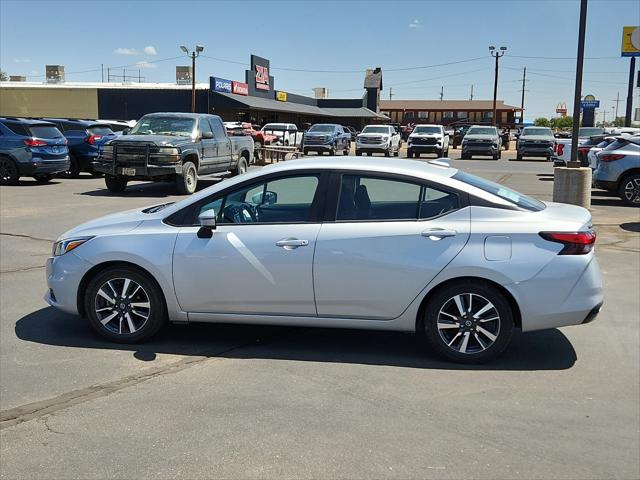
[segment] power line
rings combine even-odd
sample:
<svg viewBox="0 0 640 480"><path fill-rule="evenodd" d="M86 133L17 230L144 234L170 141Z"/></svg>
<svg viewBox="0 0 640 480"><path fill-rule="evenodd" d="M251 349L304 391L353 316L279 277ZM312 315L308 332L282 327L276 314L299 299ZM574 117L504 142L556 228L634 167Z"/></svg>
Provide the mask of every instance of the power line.
<svg viewBox="0 0 640 480"><path fill-rule="evenodd" d="M538 56L534 56L514 55L510 54L508 58L517 58L534 59L557 60L575 60L577 57L558 57ZM595 60L612 59L616 59L621 58L618 56L607 56L603 57L585 57L585 60Z"/></svg>

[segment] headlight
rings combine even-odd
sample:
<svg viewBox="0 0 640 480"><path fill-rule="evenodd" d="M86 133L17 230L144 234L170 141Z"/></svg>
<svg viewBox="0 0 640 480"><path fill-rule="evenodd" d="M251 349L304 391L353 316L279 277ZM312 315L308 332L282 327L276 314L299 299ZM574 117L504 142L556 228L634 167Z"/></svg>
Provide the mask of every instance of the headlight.
<svg viewBox="0 0 640 480"><path fill-rule="evenodd" d="M167 155L177 155L180 153L178 148L168 147L160 147L156 150L158 154Z"/></svg>
<svg viewBox="0 0 640 480"><path fill-rule="evenodd" d="M52 253L53 256L59 256L73 250L94 237L92 236L85 237L78 237L60 240L61 241L57 241L53 244Z"/></svg>

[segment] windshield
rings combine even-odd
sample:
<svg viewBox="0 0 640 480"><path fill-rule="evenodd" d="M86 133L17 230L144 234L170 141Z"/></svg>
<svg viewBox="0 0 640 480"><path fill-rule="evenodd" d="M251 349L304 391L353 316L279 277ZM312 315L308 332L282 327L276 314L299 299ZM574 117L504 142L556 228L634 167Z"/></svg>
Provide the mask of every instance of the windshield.
<svg viewBox="0 0 640 480"><path fill-rule="evenodd" d="M275 123L271 123L263 126L262 130L264 131L269 130L273 130L282 131L287 129L287 124Z"/></svg>
<svg viewBox="0 0 640 480"><path fill-rule="evenodd" d="M382 126L368 126L363 129L361 133L375 133L388 134L390 133L389 128L390 130L390 127Z"/></svg>
<svg viewBox="0 0 640 480"><path fill-rule="evenodd" d="M493 127L472 127L467 131L467 135L497 135L497 130Z"/></svg>
<svg viewBox="0 0 640 480"><path fill-rule="evenodd" d="M588 127L583 127L579 128L579 137L587 137L604 134L604 129L602 128Z"/></svg>
<svg viewBox="0 0 640 480"><path fill-rule="evenodd" d="M186 117L160 116L148 116L141 119L131 130L130 135L168 135L183 136L187 137L192 135L195 124L195 119Z"/></svg>
<svg viewBox="0 0 640 480"><path fill-rule="evenodd" d="M497 183L492 182L483 178L460 171L459 171L451 177L497 196L514 204L521 208L531 211L537 212L545 209L545 204L535 199L522 194Z"/></svg>
<svg viewBox="0 0 640 480"><path fill-rule="evenodd" d="M312 126L309 130L309 132L324 133L332 133L336 130L334 125L325 125L317 124Z"/></svg>
<svg viewBox="0 0 640 480"><path fill-rule="evenodd" d="M440 127L432 126L416 126L412 133L436 134L440 134L442 132L441 131Z"/></svg>
<svg viewBox="0 0 640 480"><path fill-rule="evenodd" d="M525 128L522 133L522 136L532 136L536 135L541 136L553 136L552 130L549 128Z"/></svg>

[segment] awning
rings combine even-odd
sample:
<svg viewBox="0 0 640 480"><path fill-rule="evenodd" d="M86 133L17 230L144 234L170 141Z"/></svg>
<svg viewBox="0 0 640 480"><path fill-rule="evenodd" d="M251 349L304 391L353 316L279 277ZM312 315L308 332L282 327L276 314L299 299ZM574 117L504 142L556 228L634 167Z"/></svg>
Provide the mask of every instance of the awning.
<svg viewBox="0 0 640 480"><path fill-rule="evenodd" d="M215 107L270 111L274 111L290 113L297 113L307 115L327 117L360 118L374 118L382 120L388 120L388 117L372 111L364 107L332 108L323 108L313 105L290 102L283 102L272 99L252 96L242 96L219 92L212 92L213 96L221 101L215 103Z"/></svg>

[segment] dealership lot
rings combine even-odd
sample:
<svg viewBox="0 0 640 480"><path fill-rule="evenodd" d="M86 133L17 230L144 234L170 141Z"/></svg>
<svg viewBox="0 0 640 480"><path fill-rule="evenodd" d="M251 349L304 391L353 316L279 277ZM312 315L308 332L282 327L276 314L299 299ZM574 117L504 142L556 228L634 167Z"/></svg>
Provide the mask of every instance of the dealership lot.
<svg viewBox="0 0 640 480"><path fill-rule="evenodd" d="M638 209L623 207L619 198L594 192L592 213L598 236L597 252L605 281L605 307L593 324L519 335L504 356L488 366L466 367L445 363L423 351L411 336L392 333L212 325L172 326L151 342L136 346L111 345L97 338L84 321L58 312L44 304L44 259L50 254L51 242L63 231L96 216L176 199L172 185L135 183L123 194L108 194L103 180L85 176L76 180L56 180L47 186L26 180L19 186L0 189L0 285L1 471L2 478L205 477L264 478L370 477L401 478L567 478L638 477L639 422L640 278L640 219ZM450 150L453 165L547 201L551 199L553 167L545 161L516 161L512 150L500 160L458 160L461 150ZM201 188L218 180L204 179Z"/></svg>

